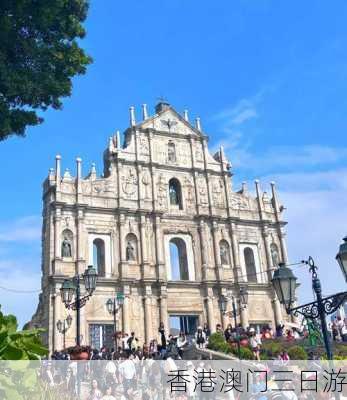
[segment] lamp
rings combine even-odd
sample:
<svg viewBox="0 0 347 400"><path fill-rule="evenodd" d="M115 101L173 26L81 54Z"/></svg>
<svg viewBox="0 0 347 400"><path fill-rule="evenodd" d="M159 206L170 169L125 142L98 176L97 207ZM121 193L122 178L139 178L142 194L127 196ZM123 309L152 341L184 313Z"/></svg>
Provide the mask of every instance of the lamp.
<svg viewBox="0 0 347 400"><path fill-rule="evenodd" d="M124 294L122 293L117 293L117 294L116 298L118 305L120 305L120 306L124 304Z"/></svg>
<svg viewBox="0 0 347 400"><path fill-rule="evenodd" d="M227 307L227 301L225 297L226 296L222 296L220 299L220 308L223 314L224 312L225 314Z"/></svg>
<svg viewBox="0 0 347 400"><path fill-rule="evenodd" d="M58 320L56 326L57 326L57 330L60 332L62 332L63 327L62 326L63 324L61 320Z"/></svg>
<svg viewBox="0 0 347 400"><path fill-rule="evenodd" d="M60 290L62 300L65 305L67 305L71 303L73 296L75 292L76 288L74 284L71 280L66 279L63 283Z"/></svg>
<svg viewBox="0 0 347 400"><path fill-rule="evenodd" d="M114 301L113 303L112 299L108 299L106 303L106 306L109 313L112 314L114 311Z"/></svg>
<svg viewBox="0 0 347 400"><path fill-rule="evenodd" d="M337 260L346 281L347 283L347 236L343 238L344 243L341 244L339 250L338 254L336 256L336 260Z"/></svg>
<svg viewBox="0 0 347 400"><path fill-rule="evenodd" d="M278 269L274 272L273 277L271 281L273 285L279 300L281 304L285 305L286 309L288 310L295 299L296 283L297 279L290 268L286 267L284 263L280 263Z"/></svg>
<svg viewBox="0 0 347 400"><path fill-rule="evenodd" d="M86 291L87 291L89 295L92 295L96 287L96 283L97 275L96 269L91 265L90 264L83 275Z"/></svg>
<svg viewBox="0 0 347 400"><path fill-rule="evenodd" d="M72 323L72 316L69 314L66 319L68 327L70 327Z"/></svg>
<svg viewBox="0 0 347 400"><path fill-rule="evenodd" d="M246 288L242 287L240 289L240 294L239 292L240 297L240 301L242 305L247 305L248 303L248 292Z"/></svg>

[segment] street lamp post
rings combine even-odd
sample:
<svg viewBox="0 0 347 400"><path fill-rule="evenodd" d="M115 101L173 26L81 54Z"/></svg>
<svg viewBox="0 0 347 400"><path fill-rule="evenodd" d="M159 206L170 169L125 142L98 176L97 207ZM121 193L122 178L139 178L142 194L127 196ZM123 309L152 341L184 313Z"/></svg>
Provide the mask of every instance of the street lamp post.
<svg viewBox="0 0 347 400"><path fill-rule="evenodd" d="M117 293L115 297L111 299L111 298L108 299L106 303L106 307L109 313L113 315L114 325L114 335L115 347L115 351L117 351L117 337L116 320L116 316L119 309L123 304L124 302L124 294L122 293Z"/></svg>
<svg viewBox="0 0 347 400"><path fill-rule="evenodd" d="M334 313L347 299L347 292L342 292L323 298L322 293L321 283L318 277L317 271L318 267L316 266L312 257L309 257L308 261L303 261L303 263L309 266L309 270L312 276L312 287L316 297L315 301L296 307L292 307L295 300L296 283L297 279L294 275L291 269L287 267L284 263L279 264L279 268L273 274L272 282L280 303L284 305L287 313L296 316L300 314L304 316L305 318L313 320L320 319L320 321L327 358L331 360L333 356L327 326L326 319L327 315Z"/></svg>
<svg viewBox="0 0 347 400"><path fill-rule="evenodd" d="M82 275L77 275L71 279L65 279L60 289L61 293L61 297L62 301L67 309L71 309L76 310L76 345L80 347L80 309L85 305L88 300L92 295L96 287L97 273L94 267L91 264L85 271ZM81 298L81 280L83 279L85 287L87 294ZM72 302L74 294L75 296L75 301Z"/></svg>
<svg viewBox="0 0 347 400"><path fill-rule="evenodd" d="M241 287L239 293L239 298L237 299L238 305L238 309L236 306L236 300L234 296L233 296L231 292L227 292L226 296L222 296L220 303L221 310L224 315L229 314L233 317L234 321L238 351L238 356L240 359L240 338L239 333L237 330L237 315L241 313L241 310L247 306L248 300L248 294L247 290L243 287ZM227 303L228 299L232 301L232 311L227 311Z"/></svg>
<svg viewBox="0 0 347 400"><path fill-rule="evenodd" d="M63 336L63 348L65 351L66 345L66 333L71 326L72 322L72 319L71 315L68 315L67 318L62 321L60 320L58 320L56 325L57 327L58 332L62 334Z"/></svg>

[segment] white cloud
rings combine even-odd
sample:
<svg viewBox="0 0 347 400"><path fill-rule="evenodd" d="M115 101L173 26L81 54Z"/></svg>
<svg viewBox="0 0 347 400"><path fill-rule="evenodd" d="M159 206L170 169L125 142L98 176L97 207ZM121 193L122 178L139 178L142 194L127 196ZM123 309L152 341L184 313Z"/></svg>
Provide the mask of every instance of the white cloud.
<svg viewBox="0 0 347 400"><path fill-rule="evenodd" d="M29 216L27 217L23 217L11 222L7 221L1 223L0 230L0 242L11 242L34 241L40 239L41 235L41 218L38 216Z"/></svg>

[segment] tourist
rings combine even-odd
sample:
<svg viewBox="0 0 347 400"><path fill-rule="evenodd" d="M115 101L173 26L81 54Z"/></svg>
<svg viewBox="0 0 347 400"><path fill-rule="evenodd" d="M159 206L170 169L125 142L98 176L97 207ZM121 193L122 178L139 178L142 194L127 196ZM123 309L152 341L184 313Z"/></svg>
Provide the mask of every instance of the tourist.
<svg viewBox="0 0 347 400"><path fill-rule="evenodd" d="M203 328L203 330L205 334L205 335L207 342L211 334L211 332L209 328L207 323L204 323Z"/></svg>
<svg viewBox="0 0 347 400"><path fill-rule="evenodd" d="M103 395L102 400L116 400L116 399L112 394L112 387L110 386L109 385L106 389L104 396Z"/></svg>
<svg viewBox="0 0 347 400"><path fill-rule="evenodd" d="M159 349L161 354L164 355L166 350L167 345L167 341L166 336L164 324L163 322L160 322L159 328L158 330L159 334L159 338L158 343L160 343L160 347Z"/></svg>
<svg viewBox="0 0 347 400"><path fill-rule="evenodd" d="M227 326L227 327L224 332L225 340L228 342L232 339L234 335L233 334L232 324L231 326L230 322Z"/></svg>
<svg viewBox="0 0 347 400"><path fill-rule="evenodd" d="M254 328L250 328L249 333L250 337L249 340L250 346L252 350L255 361L256 360L260 361L260 348L257 336L256 335L255 330Z"/></svg>
<svg viewBox="0 0 347 400"><path fill-rule="evenodd" d="M183 357L183 349L187 344L188 342L185 333L181 331L177 339L177 345L179 357L182 359ZM206 337L206 334L205 335Z"/></svg>
<svg viewBox="0 0 347 400"><path fill-rule="evenodd" d="M102 398L102 393L99 388L98 385L98 381L95 379L93 379L91 383L91 389L90 394L88 398L88 400L98 400Z"/></svg>
<svg viewBox="0 0 347 400"><path fill-rule="evenodd" d="M204 332L201 326L200 325L195 333L195 339L196 343L199 348L204 348L206 340L206 337Z"/></svg>

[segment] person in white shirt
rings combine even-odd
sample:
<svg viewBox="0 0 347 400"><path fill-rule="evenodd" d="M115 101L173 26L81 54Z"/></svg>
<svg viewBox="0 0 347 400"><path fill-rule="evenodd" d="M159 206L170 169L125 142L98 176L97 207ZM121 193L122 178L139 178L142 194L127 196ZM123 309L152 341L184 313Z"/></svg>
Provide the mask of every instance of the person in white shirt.
<svg viewBox="0 0 347 400"><path fill-rule="evenodd" d="M133 358L132 354L131 356L130 354L129 359L124 360L119 366L119 371L122 381L124 389L125 396L126 394L130 388L134 388L136 383L136 370Z"/></svg>

